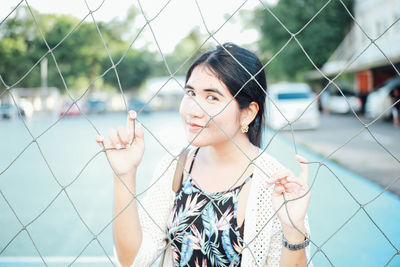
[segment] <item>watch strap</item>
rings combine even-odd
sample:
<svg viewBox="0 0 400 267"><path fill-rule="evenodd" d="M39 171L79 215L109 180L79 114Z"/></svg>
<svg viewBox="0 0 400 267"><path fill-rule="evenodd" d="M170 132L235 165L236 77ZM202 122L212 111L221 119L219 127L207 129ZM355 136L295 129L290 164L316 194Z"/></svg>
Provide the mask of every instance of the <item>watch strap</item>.
<svg viewBox="0 0 400 267"><path fill-rule="evenodd" d="M283 246L289 249L290 250L294 251L302 249L308 246L310 242L309 235L305 236L305 240L303 242L296 244L291 244L287 241L282 232L282 240Z"/></svg>

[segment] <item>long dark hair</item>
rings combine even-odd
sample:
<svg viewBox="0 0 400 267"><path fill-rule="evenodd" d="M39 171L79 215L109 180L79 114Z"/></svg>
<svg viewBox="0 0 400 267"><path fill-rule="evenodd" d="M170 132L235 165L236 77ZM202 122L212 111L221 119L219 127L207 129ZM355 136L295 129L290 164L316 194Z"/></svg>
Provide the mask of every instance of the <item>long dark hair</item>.
<svg viewBox="0 0 400 267"><path fill-rule="evenodd" d="M249 124L249 128L247 135L251 143L261 148L261 141L264 122L264 112L266 84L266 77L262 64L257 56L250 51L231 43L226 43L221 46L217 46L215 50L206 51L199 56L191 65L186 75L186 84L189 79L194 68L199 65L205 65L227 86L231 93L235 98L239 105L240 109L248 108L250 103L254 101L258 104L259 110L254 120ZM260 87L264 88L264 92Z"/></svg>

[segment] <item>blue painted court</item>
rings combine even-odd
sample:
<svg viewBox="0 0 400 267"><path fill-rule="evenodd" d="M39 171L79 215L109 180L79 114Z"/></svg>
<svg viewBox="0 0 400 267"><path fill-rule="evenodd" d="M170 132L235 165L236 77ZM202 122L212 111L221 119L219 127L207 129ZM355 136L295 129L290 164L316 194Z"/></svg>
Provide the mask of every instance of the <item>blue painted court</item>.
<svg viewBox="0 0 400 267"><path fill-rule="evenodd" d="M74 262L73 266L112 266L105 252L112 258L112 234L111 229L113 192L112 173L103 154L93 159L87 167L81 172L85 165L99 149L94 140L96 132L84 118L65 118L37 140L47 162L43 159L36 144L31 144L26 150L0 177L0 189L9 203L0 195L0 266L44 266L40 254L49 266L65 266ZM329 161L317 171L321 158L304 148L297 146L298 152L310 162L317 162L309 165L309 179L312 186L309 214L311 230L312 254L316 251L316 246L320 246L323 252L316 253L312 259L315 266L384 266L395 254L400 245L400 199L389 192L381 193L381 188ZM0 143L0 158L0 172L4 170L32 140L20 121L0 121L0 132L2 137ZM159 113L138 117L168 149L180 144L185 140L180 119L177 113ZM152 173L155 161L161 158L165 151L159 143L145 131L147 148L138 175L138 193L146 188ZM283 164L298 174L299 166L294 157L295 153L292 141L276 135L266 150ZM125 115L121 114L89 117L102 133L106 133L108 128L117 126L125 123ZM29 122L29 127L35 135L41 134L54 120L48 119ZM388 266L400 266L400 256L396 256ZM62 191L56 180L63 185L71 184L66 189L68 196ZM22 227L13 212L27 228L30 235L25 231L19 232ZM266 132L266 144L272 136L272 132ZM362 204L366 204L362 210L355 200ZM93 233L98 235L98 240L93 240Z"/></svg>

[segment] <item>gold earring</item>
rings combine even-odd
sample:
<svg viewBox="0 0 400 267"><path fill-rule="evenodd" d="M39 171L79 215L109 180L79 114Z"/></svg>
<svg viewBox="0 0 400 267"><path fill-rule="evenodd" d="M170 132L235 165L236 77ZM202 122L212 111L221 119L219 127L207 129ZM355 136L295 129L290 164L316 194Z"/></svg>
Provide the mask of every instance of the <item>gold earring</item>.
<svg viewBox="0 0 400 267"><path fill-rule="evenodd" d="M242 133L247 133L249 128L248 125L242 125L241 128Z"/></svg>

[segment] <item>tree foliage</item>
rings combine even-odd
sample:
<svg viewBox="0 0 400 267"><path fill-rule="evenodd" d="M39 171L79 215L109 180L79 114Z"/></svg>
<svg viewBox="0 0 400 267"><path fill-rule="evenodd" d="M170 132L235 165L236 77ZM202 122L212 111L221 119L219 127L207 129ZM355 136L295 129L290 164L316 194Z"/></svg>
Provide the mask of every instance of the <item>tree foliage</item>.
<svg viewBox="0 0 400 267"><path fill-rule="evenodd" d="M150 74L150 68L148 52L140 51L132 48L123 40L122 35L127 31L136 13L131 9L126 21L113 21L109 23L97 22L97 28L95 23L85 21L81 23L77 18L67 15L39 14L36 10L32 11L49 46L52 50L58 67L51 54L47 54L48 64L48 86L64 90L66 85L68 89L82 91L88 87L90 83L112 65L106 50L98 32L99 30L113 59L118 59L129 49L127 55L118 66L119 77L124 90L137 88ZM0 28L0 74L8 85L13 85L23 77L49 50L30 12L27 8L22 7L17 9L13 16L8 18ZM40 70L39 63L26 77L16 84L17 87L41 87ZM106 83L110 86L116 88L120 87L115 79L110 78L114 73L113 69L104 79L102 84ZM57 66L63 77L63 80L58 71Z"/></svg>
<svg viewBox="0 0 400 267"><path fill-rule="evenodd" d="M122 46L117 50L112 53L113 55L114 64L118 64L116 68L118 73L119 83L115 72L112 68L103 78L105 83L109 85L113 85L118 87L120 82L122 89L126 89L137 88L141 85L145 78L147 78L152 71L151 66L152 54L146 51L142 51L130 50L126 53L127 47ZM112 65L110 59L106 56L101 63L101 72L103 73L109 69Z"/></svg>
<svg viewBox="0 0 400 267"><path fill-rule="evenodd" d="M331 0L327 5L314 19L311 18L328 2L324 0L280 0L275 6L270 9L275 16L280 20L287 30L265 9L258 10L255 14L253 23L259 27L261 34L259 45L262 57L265 61L269 59L279 51L291 37L290 33L297 34L296 37L317 67L321 67L328 59L343 39L350 28L352 20L340 1ZM272 62L268 70L269 75L274 79L301 80L304 73L314 68L299 45L293 38L284 49ZM351 11L353 6L353 0L343 0L343 2ZM304 29L303 27L312 19L312 20Z"/></svg>

